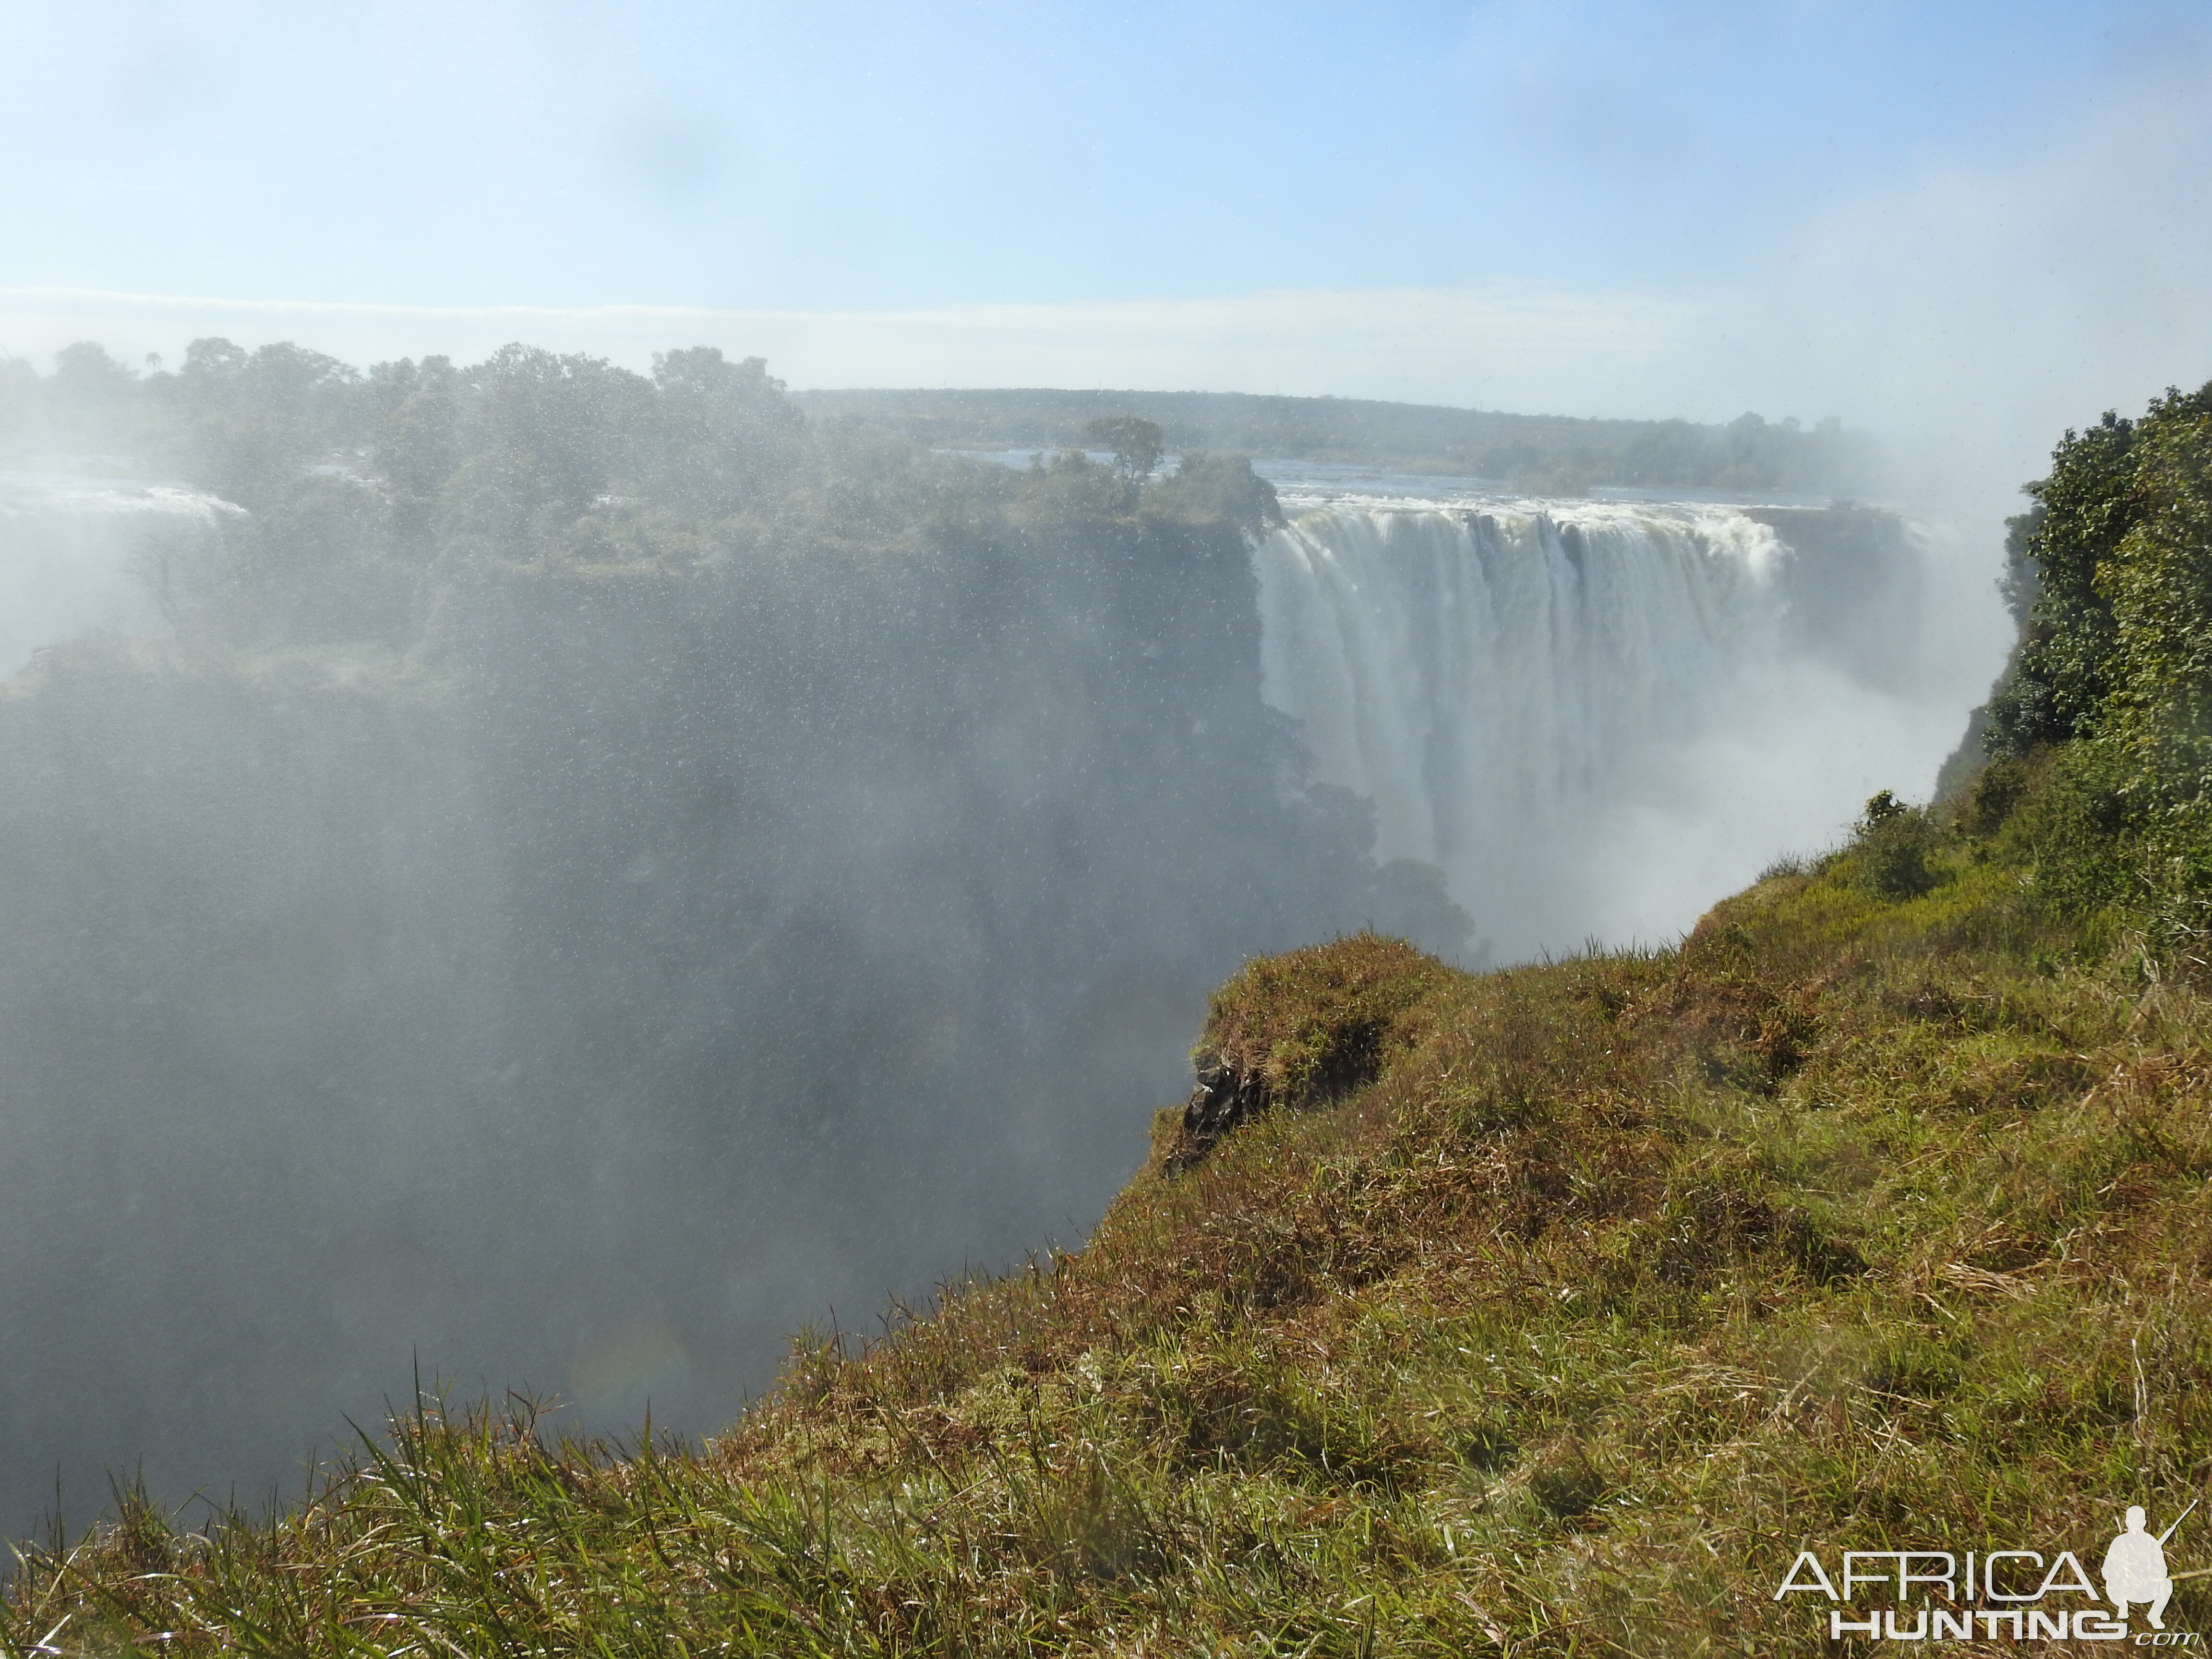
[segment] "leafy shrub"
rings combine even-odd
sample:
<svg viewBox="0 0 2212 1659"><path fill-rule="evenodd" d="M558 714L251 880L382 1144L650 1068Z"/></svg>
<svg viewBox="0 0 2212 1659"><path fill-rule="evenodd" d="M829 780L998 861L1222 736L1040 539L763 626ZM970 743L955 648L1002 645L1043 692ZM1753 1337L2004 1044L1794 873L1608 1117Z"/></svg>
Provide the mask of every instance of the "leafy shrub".
<svg viewBox="0 0 2212 1659"><path fill-rule="evenodd" d="M2037 902L2065 915L2078 915L2141 896L2140 848L2130 830L2127 763L2108 742L2075 742L2050 751L2033 787L2025 789L1995 844L2004 862L2025 869Z"/></svg>
<svg viewBox="0 0 2212 1659"><path fill-rule="evenodd" d="M1855 843L1863 879L1869 890L1887 899L1905 899L1920 896L1935 888L1938 877L1927 859L1936 836L1926 810L1904 805L1889 790L1882 790L1868 801Z"/></svg>
<svg viewBox="0 0 2212 1659"><path fill-rule="evenodd" d="M1184 522L1228 522L1255 537L1285 521L1273 486L1255 473L1246 457L1185 453L1175 475L1149 486L1142 500L1145 512Z"/></svg>
<svg viewBox="0 0 2212 1659"><path fill-rule="evenodd" d="M1996 834L2026 796L2031 776L2025 761L2010 756L1999 756L1984 766L1969 789L1958 819L1960 828L1972 836L1986 837Z"/></svg>

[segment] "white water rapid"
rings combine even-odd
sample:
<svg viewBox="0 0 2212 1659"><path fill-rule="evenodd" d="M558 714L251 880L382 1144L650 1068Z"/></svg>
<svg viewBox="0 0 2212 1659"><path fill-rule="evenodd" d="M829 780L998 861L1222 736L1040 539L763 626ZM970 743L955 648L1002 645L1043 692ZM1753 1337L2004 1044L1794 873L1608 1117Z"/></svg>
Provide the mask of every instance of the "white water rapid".
<svg viewBox="0 0 2212 1659"><path fill-rule="evenodd" d="M1888 515L1603 501L1412 507L1335 504L1298 514L1258 549L1265 697L1302 724L1318 779L1372 799L1379 855L1436 864L1500 960L1606 943L1669 939L1778 855L1831 845L1876 788L1923 799L1988 674L1982 664L1960 677L1923 643L1929 538Z"/></svg>

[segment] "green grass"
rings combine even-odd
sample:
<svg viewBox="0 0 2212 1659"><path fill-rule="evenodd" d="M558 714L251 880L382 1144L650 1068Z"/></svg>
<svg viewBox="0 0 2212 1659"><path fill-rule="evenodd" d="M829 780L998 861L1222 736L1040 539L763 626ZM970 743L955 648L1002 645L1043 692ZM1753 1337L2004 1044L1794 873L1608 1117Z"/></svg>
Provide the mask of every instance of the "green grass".
<svg viewBox="0 0 2212 1659"><path fill-rule="evenodd" d="M2094 1566L2127 1502L2171 1517L2212 1475L2211 1001L2158 963L2119 912L2069 915L2040 896L2016 830L1927 825L1920 896L1887 897L1866 842L1809 872L1778 874L1717 908L1680 949L1468 975L1367 935L1250 966L1218 995L1199 1056L1249 1109L1201 1146L1177 1111L1160 1115L1152 1159L1079 1251L949 1290L935 1310L873 1345L802 1341L777 1392L706 1448L575 1446L546 1436L529 1407L453 1413L429 1400L290 1511L181 1531L135 1498L93 1539L30 1554L9 1590L0 1641L50 1653L1473 1655L1762 1654L1829 1651L1823 1604L1771 1599L1799 1548L2070 1547ZM2187 1630L2212 1617L2211 1579L2184 1583L2166 1623ZM2177 1571L2212 1559L2212 1521L2172 1545Z"/></svg>

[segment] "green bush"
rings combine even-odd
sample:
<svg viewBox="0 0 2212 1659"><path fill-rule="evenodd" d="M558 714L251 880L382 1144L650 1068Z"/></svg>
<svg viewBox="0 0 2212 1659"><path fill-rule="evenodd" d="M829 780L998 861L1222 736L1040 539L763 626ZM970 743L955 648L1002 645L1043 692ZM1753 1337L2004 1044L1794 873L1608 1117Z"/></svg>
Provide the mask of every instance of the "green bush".
<svg viewBox="0 0 2212 1659"><path fill-rule="evenodd" d="M1862 879L1869 890L1884 898L1898 900L1920 897L1937 885L1938 875L1928 859L1936 836L1926 809L1906 806L1886 789L1869 799L1854 845Z"/></svg>
<svg viewBox="0 0 2212 1659"><path fill-rule="evenodd" d="M2003 863L2022 869L2035 902L2062 915L2077 916L2142 896L2143 887L2138 875L2143 852L2132 829L2126 757L2110 742L2075 742L2047 752L2039 762L2039 776L2009 816L1995 843Z"/></svg>
<svg viewBox="0 0 2212 1659"><path fill-rule="evenodd" d="M1996 834L2027 796L2031 774L2024 760L2002 755L1988 762L1970 787L1957 820L1960 828L1971 836L1984 838Z"/></svg>

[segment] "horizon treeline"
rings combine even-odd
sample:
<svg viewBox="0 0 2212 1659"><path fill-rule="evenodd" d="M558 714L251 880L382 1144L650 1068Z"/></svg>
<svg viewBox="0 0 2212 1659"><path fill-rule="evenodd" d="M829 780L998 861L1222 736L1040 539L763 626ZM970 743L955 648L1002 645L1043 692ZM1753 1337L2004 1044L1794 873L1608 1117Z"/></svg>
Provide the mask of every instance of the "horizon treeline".
<svg viewBox="0 0 2212 1659"><path fill-rule="evenodd" d="M258 404L250 473L285 457L371 448L397 404L447 375L472 384L512 376L521 362L552 362L600 393L599 416L580 425L621 428L628 436L606 459L628 477L643 460L630 418L651 404L650 392L677 388L695 422L706 404L722 404L720 437L740 435L757 462L789 461L789 437L811 417L825 433L892 432L922 448L1014 447L1080 451L1095 420L1132 416L1158 424L1171 451L1375 465L1479 478L1540 493L1576 495L1597 487L1701 489L1862 498L1879 491L1882 456L1873 435L1827 416L1808 426L1748 412L1723 425L1673 420L1587 419L1346 398L1221 393L1015 389L787 391L757 358L727 363L714 347L660 354L651 378L593 358L508 346L480 366L458 368L441 356L375 365L365 372L287 342L248 353L225 339L196 340L174 370L149 357L143 373L88 341L63 349L46 377L23 358L0 357L0 456L35 431L80 456L122 456L172 471L191 468L244 436L217 405Z"/></svg>
<svg viewBox="0 0 2212 1659"><path fill-rule="evenodd" d="M823 420L888 425L928 446L1061 447L1083 444L1085 425L1097 418L1130 412L1159 424L1171 449L1239 452L1258 458L1375 465L1414 472L1469 477L1544 494L1577 495L1595 487L1698 489L1862 498L1879 491L1883 462L1874 435L1826 416L1808 427L1789 416L1772 422L1748 410L1726 424L1532 415L1360 399L1229 393L1028 389L810 391L794 394L800 406Z"/></svg>

